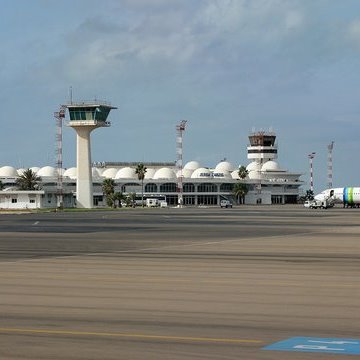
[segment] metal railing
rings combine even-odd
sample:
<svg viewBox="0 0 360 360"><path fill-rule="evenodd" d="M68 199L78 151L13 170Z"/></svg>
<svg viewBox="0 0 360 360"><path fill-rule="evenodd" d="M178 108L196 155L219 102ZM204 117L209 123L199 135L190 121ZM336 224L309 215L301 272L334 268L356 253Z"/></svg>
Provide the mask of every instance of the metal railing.
<svg viewBox="0 0 360 360"><path fill-rule="evenodd" d="M67 106L75 106L92 105L98 105L111 106L111 104L110 102L97 99L93 99L95 100L86 100L76 101L72 101L64 105Z"/></svg>

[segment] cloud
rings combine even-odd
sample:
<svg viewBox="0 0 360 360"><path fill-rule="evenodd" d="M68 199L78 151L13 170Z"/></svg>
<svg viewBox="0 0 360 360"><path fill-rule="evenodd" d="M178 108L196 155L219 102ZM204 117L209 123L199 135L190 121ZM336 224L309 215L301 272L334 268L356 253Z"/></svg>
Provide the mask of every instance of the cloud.
<svg viewBox="0 0 360 360"><path fill-rule="evenodd" d="M285 25L288 30L299 28L303 25L303 15L301 12L290 10L285 16Z"/></svg>
<svg viewBox="0 0 360 360"><path fill-rule="evenodd" d="M355 45L358 49L360 46L360 19L356 19L353 21L348 25L346 34L348 39L352 45Z"/></svg>
<svg viewBox="0 0 360 360"><path fill-rule="evenodd" d="M159 77L182 77L182 81L201 82L207 85L221 86L221 82L230 83L233 78L239 79L239 84L235 86L234 91L245 91L251 94L265 94L272 89L296 89L304 86L319 68L342 57L346 51L342 35L320 12L324 9L316 3L297 0L288 1L278 0L206 0L199 2L184 0L179 1L149 0L123 0L119 1L106 1L96 16L92 13L82 18L63 37L62 55L58 49L51 57L43 58L32 73L41 79L41 73L47 81L54 73L60 74L65 83L90 82L92 86L111 81L122 81L132 75L135 81L150 70ZM355 21L348 26L347 36L356 41L360 25Z"/></svg>
<svg viewBox="0 0 360 360"><path fill-rule="evenodd" d="M141 63L156 62L186 65L202 62L211 64L220 60L237 62L240 57L253 56L253 49L260 47L259 43L268 42L270 47L284 36L295 29L299 29L303 23L303 13L278 0L272 1L207 1L198 3L181 7L167 6L168 2L151 0L146 7L143 1L120 1L122 13L127 16L111 16L107 18L101 15L83 20L78 27L66 36L68 48L64 64L64 72L68 71L70 76L87 77L89 72L102 71L107 68L121 70L127 65L132 66L135 60Z"/></svg>
<svg viewBox="0 0 360 360"><path fill-rule="evenodd" d="M276 0L271 1L265 0L252 1L242 0L223 0L221 1L209 1L207 6L198 14L198 21L203 23L214 29L219 33L225 33L231 37L235 34L242 39L250 38L259 41L278 41L280 37L285 35L292 30L300 27L303 23L302 5L297 1L287 2Z"/></svg>

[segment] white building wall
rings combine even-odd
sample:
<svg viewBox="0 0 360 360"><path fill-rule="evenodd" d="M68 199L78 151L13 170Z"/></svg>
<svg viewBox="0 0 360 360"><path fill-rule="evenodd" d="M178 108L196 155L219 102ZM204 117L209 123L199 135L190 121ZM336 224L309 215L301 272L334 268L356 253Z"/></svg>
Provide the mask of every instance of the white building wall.
<svg viewBox="0 0 360 360"><path fill-rule="evenodd" d="M0 191L0 209L34 209L41 208L41 198L45 191Z"/></svg>
<svg viewBox="0 0 360 360"><path fill-rule="evenodd" d="M50 193L43 190L39 191L18 191L12 190L10 191L0 191L0 209L8 209L12 210L21 209L28 209L51 208L57 208L57 197L55 192ZM69 193L63 195L64 199L64 207L73 207L75 206L73 194Z"/></svg>
<svg viewBox="0 0 360 360"><path fill-rule="evenodd" d="M245 204L252 205L260 204L263 205L270 205L272 204L271 197L271 192L269 191L261 191L260 195L257 191L249 191L245 197ZM261 200L261 203L259 203L259 200Z"/></svg>

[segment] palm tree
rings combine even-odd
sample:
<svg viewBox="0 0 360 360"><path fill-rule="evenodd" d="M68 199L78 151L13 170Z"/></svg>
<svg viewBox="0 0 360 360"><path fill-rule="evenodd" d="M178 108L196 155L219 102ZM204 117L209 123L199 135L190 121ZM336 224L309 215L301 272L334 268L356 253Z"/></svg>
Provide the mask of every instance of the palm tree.
<svg viewBox="0 0 360 360"><path fill-rule="evenodd" d="M310 189L308 191L307 189L305 196L305 200L313 200L314 198L314 191Z"/></svg>
<svg viewBox="0 0 360 360"><path fill-rule="evenodd" d="M238 203L243 204L245 203L245 197L248 192L248 188L246 184L240 183L238 183L234 185L233 192L238 201Z"/></svg>
<svg viewBox="0 0 360 360"><path fill-rule="evenodd" d="M30 169L26 169L28 170L24 170L22 174L16 179L16 185L18 186L19 190L37 190L39 187L39 182L41 182L41 177L37 176L35 172L34 172Z"/></svg>
<svg viewBox="0 0 360 360"><path fill-rule="evenodd" d="M239 167L238 174L240 178L240 179L244 180L247 176L249 172L246 168L246 167L242 165L242 166Z"/></svg>
<svg viewBox="0 0 360 360"><path fill-rule="evenodd" d="M2 181L0 179L0 191L4 189L4 185Z"/></svg>
<svg viewBox="0 0 360 360"><path fill-rule="evenodd" d="M137 175L139 180L141 180L142 192L142 207L144 207L144 200L143 202L144 194L144 188L143 183L147 169L143 163L139 163L136 168L135 171L135 172Z"/></svg>
<svg viewBox="0 0 360 360"><path fill-rule="evenodd" d="M103 182L102 186L103 194L105 195L106 199L107 206L112 207L114 204L114 195L113 197L115 190L115 181L112 179L105 179Z"/></svg>
<svg viewBox="0 0 360 360"><path fill-rule="evenodd" d="M115 206L113 207L116 207L115 201L118 201L118 205L120 209L122 206L122 202L125 198L125 197L122 192L115 192L113 196L114 200L114 204Z"/></svg>
<svg viewBox="0 0 360 360"><path fill-rule="evenodd" d="M131 207L129 206L134 207L135 207L136 193L130 193L126 196L125 200L126 202L126 206Z"/></svg>

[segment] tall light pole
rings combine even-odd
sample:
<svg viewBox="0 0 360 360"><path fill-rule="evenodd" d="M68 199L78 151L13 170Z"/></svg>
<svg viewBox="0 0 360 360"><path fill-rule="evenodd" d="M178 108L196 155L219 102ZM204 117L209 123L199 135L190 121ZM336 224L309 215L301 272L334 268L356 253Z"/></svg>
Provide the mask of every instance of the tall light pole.
<svg viewBox="0 0 360 360"><path fill-rule="evenodd" d="M56 163L57 169L57 207L62 209L63 205L63 176L62 171L63 171L62 148L62 127L65 116L66 107L63 105L61 105L59 111L55 112L54 116L56 120L56 142L57 144L56 149L57 159Z"/></svg>
<svg viewBox="0 0 360 360"><path fill-rule="evenodd" d="M328 150L328 173L327 171L328 179L328 187L329 189L333 187L333 181L332 183L333 175L333 163L332 154L334 143L334 141L333 141L327 146Z"/></svg>
<svg viewBox="0 0 360 360"><path fill-rule="evenodd" d="M310 189L313 193L314 189L313 174L313 160L315 156L315 154L317 153L313 152L308 155L310 166Z"/></svg>
<svg viewBox="0 0 360 360"><path fill-rule="evenodd" d="M176 147L177 159L176 164L178 172L177 171L178 178L177 182L178 192L178 204L181 208L183 204L183 176L182 172L183 166L183 132L185 131L187 120L183 120L178 124L176 126Z"/></svg>

